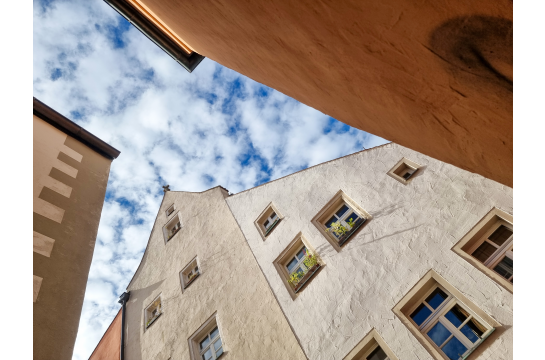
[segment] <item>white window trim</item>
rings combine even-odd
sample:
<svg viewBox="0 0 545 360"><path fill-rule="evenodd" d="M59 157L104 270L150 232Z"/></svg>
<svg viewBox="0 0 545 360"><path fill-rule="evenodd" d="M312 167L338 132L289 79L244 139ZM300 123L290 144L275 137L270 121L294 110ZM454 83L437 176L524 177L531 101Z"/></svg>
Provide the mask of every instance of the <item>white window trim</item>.
<svg viewBox="0 0 545 360"><path fill-rule="evenodd" d="M265 241L278 227L284 218L284 217L274 204L271 201L253 223L255 225L263 241ZM273 211L276 215L276 220L272 224L272 225L267 228L265 228L264 224L267 220L271 221L270 216Z"/></svg>
<svg viewBox="0 0 545 360"><path fill-rule="evenodd" d="M196 282L196 278L202 275L202 269L199 260L197 256L195 256L180 272L180 278L181 282L182 294L195 280ZM197 274L194 279L190 281L189 278L189 273L195 271L195 267L197 267Z"/></svg>
<svg viewBox="0 0 545 360"><path fill-rule="evenodd" d="M144 308L144 331L146 331L150 326L156 322L159 317L163 314L163 306L161 296L161 294L160 294L152 300L149 304L149 305ZM159 306L158 304L159 314L157 315L152 319L151 320L148 316L148 311L157 301L158 299L159 301Z"/></svg>
<svg viewBox="0 0 545 360"><path fill-rule="evenodd" d="M393 166L387 173L387 175L402 183L402 184L406 185L410 182L415 178L415 174L422 168L422 166L404 157ZM395 173L399 170L399 168L403 165L412 170L411 176L407 179Z"/></svg>
<svg viewBox="0 0 545 360"><path fill-rule="evenodd" d="M183 226L179 212L179 211L172 215L172 216L163 227L163 235L165 242L165 244L171 240L183 227ZM172 224L177 224L175 223L179 223L179 228L171 235L172 230L171 228Z"/></svg>
<svg viewBox="0 0 545 360"><path fill-rule="evenodd" d="M216 326L219 332L219 336L222 342L223 353L220 358L229 351L226 345L221 326L219 317L216 311L191 335L191 336L188 340L190 355L191 360L202 360L200 348L200 343Z"/></svg>
<svg viewBox="0 0 545 360"><path fill-rule="evenodd" d="M212 356L211 360L215 360L222 356L224 354L223 347L223 341L219 332L219 327L215 326L217 327L212 328L204 337L201 337L199 341L198 341L200 353L200 357L202 358L205 353L210 349L212 352ZM219 347L222 349L222 353L218 356L217 356L215 347L212 346L218 339L222 341L222 345ZM200 349L200 344L206 337L210 338L210 342L209 343L204 349ZM211 334L214 329L218 329L218 333L216 337L212 338L211 339Z"/></svg>

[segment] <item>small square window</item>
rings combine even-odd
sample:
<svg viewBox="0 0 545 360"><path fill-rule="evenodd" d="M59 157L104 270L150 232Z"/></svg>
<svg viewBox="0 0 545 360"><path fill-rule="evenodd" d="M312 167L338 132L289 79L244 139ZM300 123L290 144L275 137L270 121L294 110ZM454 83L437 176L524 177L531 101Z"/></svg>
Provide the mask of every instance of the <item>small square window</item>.
<svg viewBox="0 0 545 360"><path fill-rule="evenodd" d="M386 344L382 338L375 329L372 329L370 333L365 336L360 342L343 360L398 360L398 359L389 348Z"/></svg>
<svg viewBox="0 0 545 360"><path fill-rule="evenodd" d="M181 228L181 221L179 216L179 212L172 217L163 228L163 233L165 241L166 242L167 242L172 239L172 238Z"/></svg>
<svg viewBox="0 0 545 360"><path fill-rule="evenodd" d="M493 208L485 217L479 221L473 229L469 232L451 249L495 281L511 292L513 292L513 217L509 214L499 209Z"/></svg>
<svg viewBox="0 0 545 360"><path fill-rule="evenodd" d="M326 238L335 249L340 252L342 247L360 231L369 221L373 217L360 207L341 190L320 210L320 211L311 221Z"/></svg>
<svg viewBox="0 0 545 360"><path fill-rule="evenodd" d="M397 180L406 185L414 176L417 172L421 166L414 162L405 158L402 158L387 174Z"/></svg>
<svg viewBox="0 0 545 360"><path fill-rule="evenodd" d="M166 216L169 217L175 210L175 204L172 204L171 206L167 208L166 212Z"/></svg>
<svg viewBox="0 0 545 360"><path fill-rule="evenodd" d="M273 203L271 202L259 216L257 220L256 219L254 223L258 230L263 240L267 240L266 239L278 225L283 218L283 217Z"/></svg>
<svg viewBox="0 0 545 360"><path fill-rule="evenodd" d="M282 253L281 253L273 263L292 298L295 299L298 293L304 289L321 269L325 265L316 252L310 245L300 232Z"/></svg>
<svg viewBox="0 0 545 360"><path fill-rule="evenodd" d="M430 270L393 309L394 313L399 316L402 321L419 341L430 353L436 360L453 360L466 359L495 329L501 325L486 314L434 271Z"/></svg>
<svg viewBox="0 0 545 360"><path fill-rule="evenodd" d="M145 309L144 313L145 329L149 328L161 315L162 314L162 310L161 297L159 296Z"/></svg>
<svg viewBox="0 0 545 360"><path fill-rule="evenodd" d="M193 360L215 360L220 358L225 352L225 347L220 332L216 317L216 314L215 314L205 322L189 339L189 343L191 358Z"/></svg>
<svg viewBox="0 0 545 360"><path fill-rule="evenodd" d="M182 290L184 290L198 278L201 273L196 257L181 271L180 275L182 284Z"/></svg>

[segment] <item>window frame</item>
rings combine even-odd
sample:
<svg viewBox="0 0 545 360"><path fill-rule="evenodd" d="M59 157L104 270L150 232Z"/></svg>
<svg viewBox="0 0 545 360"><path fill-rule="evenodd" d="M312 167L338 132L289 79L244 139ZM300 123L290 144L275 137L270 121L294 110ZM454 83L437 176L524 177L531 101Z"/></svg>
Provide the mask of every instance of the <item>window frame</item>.
<svg viewBox="0 0 545 360"><path fill-rule="evenodd" d="M144 308L144 332L148 330L157 320L164 312L163 310L163 306L161 297L161 293L158 296L153 299L149 305ZM149 309L154 306L155 306L159 308L159 314L152 319L149 319L148 314L150 312Z"/></svg>
<svg viewBox="0 0 545 360"><path fill-rule="evenodd" d="M199 341L198 340L199 348L199 354L200 358L203 358L208 349L212 350L212 356L211 360L216 360L221 357L224 353L223 348L223 340L221 339L221 335L219 331L219 328L216 324L216 326L206 333L204 337L201 337ZM218 357L216 351L215 346L214 346L218 339L222 342L220 347L222 350L222 352ZM209 344L203 348L202 349L200 345L206 338L209 338ZM211 337L212 332L217 329L217 333L216 337L212 338Z"/></svg>
<svg viewBox="0 0 545 360"><path fill-rule="evenodd" d="M388 360L398 360L397 356L393 353L386 343L374 327L342 360L366 360L368 356L379 347L385 352L388 357Z"/></svg>
<svg viewBox="0 0 545 360"><path fill-rule="evenodd" d="M476 342L473 346L466 351L464 359L468 357L477 347L482 346L485 341L496 329L501 327L501 325L472 302L436 272L432 269L415 285L409 291L392 310L413 335L436 360L450 360L430 338L427 333L437 322L435 319L442 315L429 316L419 327L411 317L411 315L435 289L439 288L452 298L457 304L474 317L488 330L483 333L480 341ZM441 305L440 308L448 312L452 308L450 300L446 299ZM426 326L426 334L422 331ZM439 308L435 311L440 312Z"/></svg>
<svg viewBox="0 0 545 360"><path fill-rule="evenodd" d="M176 234L180 232L180 231L183 227L182 221L178 211L169 219L163 227L162 232L163 230L163 235L165 242L165 244L169 242ZM176 231L171 234L170 233L172 232L171 225L179 222L179 226Z"/></svg>
<svg viewBox="0 0 545 360"><path fill-rule="evenodd" d="M355 238L358 233L370 223L373 217L353 200L341 189L333 196L311 220L312 223L326 239L337 252L339 252L351 241ZM354 230L350 232L344 240L340 242L338 237L327 229L326 223L334 216L338 217L336 214L344 204L350 209L342 215L348 217L351 213L355 213L359 218L363 220ZM345 221L343 226L348 225Z"/></svg>
<svg viewBox="0 0 545 360"><path fill-rule="evenodd" d="M218 330L218 336L221 340L223 352L220 356L214 359L222 358L221 357L228 352L228 348L226 347L225 338L223 334L222 329L217 312L214 312L188 339L189 348L191 360L202 360L202 354L204 353L200 348L200 344L216 327ZM209 345L204 349L204 351L213 345L215 341L210 341ZM215 355L215 349L212 349L214 357ZM217 340L216 338L213 340Z"/></svg>
<svg viewBox="0 0 545 360"><path fill-rule="evenodd" d="M513 232L513 216L510 214L498 208L494 207L467 233L453 246L451 250L510 292L513 293L513 283L495 271L494 268L500 263L504 256L511 255L512 260L513 244L513 235L500 246L488 259L485 264L472 255L477 248L501 225L508 227Z"/></svg>
<svg viewBox="0 0 545 360"><path fill-rule="evenodd" d="M264 242L274 231L279 225L284 218L284 217L273 203L274 202L270 202L261 213L254 222L254 226L255 225ZM276 213L276 219L270 227L266 228L264 225L265 221L269 220L271 213Z"/></svg>
<svg viewBox="0 0 545 360"><path fill-rule="evenodd" d="M404 157L394 165L386 174L391 177L405 185L409 184L415 177L415 176L419 171L422 167L422 166ZM398 174L402 166L414 170L408 178Z"/></svg>
<svg viewBox="0 0 545 360"><path fill-rule="evenodd" d="M165 211L166 217L169 218L176 210L175 204L174 203L168 207ZM169 212L170 209L171 209L173 210Z"/></svg>
<svg viewBox="0 0 545 360"><path fill-rule="evenodd" d="M180 271L180 277L181 283L182 293L202 275L202 269L197 255ZM197 268L197 274L193 278L189 279L189 273L193 272Z"/></svg>

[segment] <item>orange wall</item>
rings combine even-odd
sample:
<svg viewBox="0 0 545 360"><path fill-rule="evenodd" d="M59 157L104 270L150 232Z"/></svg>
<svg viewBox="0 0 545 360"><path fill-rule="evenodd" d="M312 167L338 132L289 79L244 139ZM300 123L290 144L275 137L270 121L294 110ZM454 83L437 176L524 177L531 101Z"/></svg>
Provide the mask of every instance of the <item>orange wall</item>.
<svg viewBox="0 0 545 360"><path fill-rule="evenodd" d="M112 322L88 360L119 360L120 358L121 335L122 319L121 315L123 311L120 309L118 313Z"/></svg>
<svg viewBox="0 0 545 360"><path fill-rule="evenodd" d="M469 0L416 2L409 0L299 0L208 1L200 0L138 0L197 52L259 82L276 89L343 122L512 187L512 0L503 0L482 2Z"/></svg>

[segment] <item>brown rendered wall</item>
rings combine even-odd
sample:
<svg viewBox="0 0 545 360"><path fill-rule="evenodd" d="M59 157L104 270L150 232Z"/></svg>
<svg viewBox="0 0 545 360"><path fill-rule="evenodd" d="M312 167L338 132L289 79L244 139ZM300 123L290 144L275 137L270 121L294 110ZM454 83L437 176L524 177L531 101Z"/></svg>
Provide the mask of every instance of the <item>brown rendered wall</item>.
<svg viewBox="0 0 545 360"><path fill-rule="evenodd" d="M433 157L512 187L512 92L513 88L512 53L512 0L478 2L470 0L417 2L408 0L321 0L291 1L287 0L217 1L189 0L136 0L146 6L198 53L315 108L343 122Z"/></svg>
<svg viewBox="0 0 545 360"><path fill-rule="evenodd" d="M120 360L121 333L122 317L122 313L121 308L118 313L106 331L88 360Z"/></svg>
<svg viewBox="0 0 545 360"><path fill-rule="evenodd" d="M71 360L78 328L89 270L91 262L108 179L111 161L75 139L34 116L34 195L33 224L34 236L33 273L35 277L41 278L41 286L34 288L33 321L33 334L34 360Z"/></svg>

